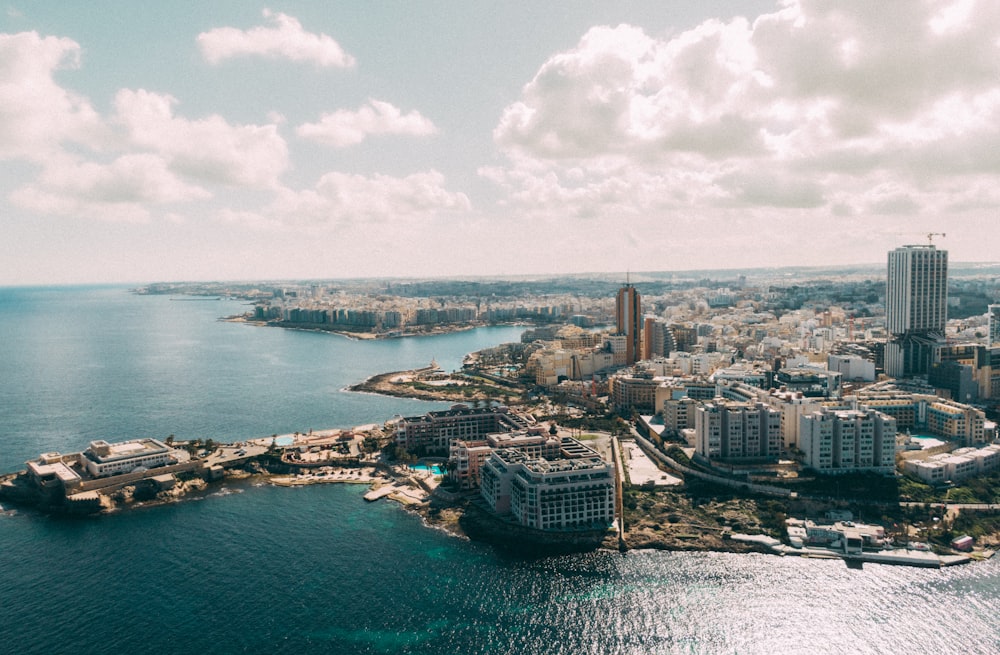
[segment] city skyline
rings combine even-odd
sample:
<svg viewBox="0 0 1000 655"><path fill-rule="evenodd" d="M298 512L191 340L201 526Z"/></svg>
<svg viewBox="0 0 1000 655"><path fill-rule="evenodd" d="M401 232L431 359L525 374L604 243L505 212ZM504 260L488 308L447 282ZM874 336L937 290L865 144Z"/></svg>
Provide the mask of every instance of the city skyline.
<svg viewBox="0 0 1000 655"><path fill-rule="evenodd" d="M0 285L220 280L499 275L742 268L877 263L895 246L925 242L933 232L955 262L995 261L1000 98L1000 5L968 0L914 4L757 0L670 3L638 0L600 5L388 3L359 10L354 3L172 3L154 11L122 2L9 4L0 19Z"/></svg>

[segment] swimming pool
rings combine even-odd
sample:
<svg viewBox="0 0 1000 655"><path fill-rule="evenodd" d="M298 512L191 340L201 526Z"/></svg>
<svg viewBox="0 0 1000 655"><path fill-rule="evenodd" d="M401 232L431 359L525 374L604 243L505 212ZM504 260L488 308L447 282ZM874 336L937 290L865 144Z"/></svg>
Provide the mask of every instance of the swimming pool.
<svg viewBox="0 0 1000 655"><path fill-rule="evenodd" d="M414 470L423 471L431 471L435 475L444 475L444 470L440 466L436 465L429 466L425 464L416 464L409 467Z"/></svg>
<svg viewBox="0 0 1000 655"><path fill-rule="evenodd" d="M294 441L294 437L289 435L284 435L286 436L281 436L274 439L275 445L281 447L285 447L293 445Z"/></svg>
<svg viewBox="0 0 1000 655"><path fill-rule="evenodd" d="M916 435L911 435L909 440L920 444L922 449L928 449L937 446L943 445L948 442L932 436Z"/></svg>

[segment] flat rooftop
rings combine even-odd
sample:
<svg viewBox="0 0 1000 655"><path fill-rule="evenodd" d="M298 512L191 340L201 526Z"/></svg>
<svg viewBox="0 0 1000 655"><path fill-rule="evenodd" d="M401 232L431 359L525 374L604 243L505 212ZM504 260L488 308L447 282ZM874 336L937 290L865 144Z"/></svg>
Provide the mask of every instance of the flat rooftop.
<svg viewBox="0 0 1000 655"><path fill-rule="evenodd" d="M52 476L59 479L64 483L69 483L79 480L80 476L71 468L62 462L43 464L31 460L27 464L32 473L39 478L44 478Z"/></svg>
<svg viewBox="0 0 1000 655"><path fill-rule="evenodd" d="M92 441L88 449L83 453L91 460L102 463L128 459L141 456L167 452L170 448L158 440L150 438L146 438L112 444L102 440Z"/></svg>

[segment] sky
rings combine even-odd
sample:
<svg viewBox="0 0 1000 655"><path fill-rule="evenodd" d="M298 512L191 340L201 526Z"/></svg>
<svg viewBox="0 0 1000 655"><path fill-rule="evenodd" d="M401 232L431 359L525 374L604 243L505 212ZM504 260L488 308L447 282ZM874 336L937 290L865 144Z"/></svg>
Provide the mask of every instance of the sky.
<svg viewBox="0 0 1000 655"><path fill-rule="evenodd" d="M899 245L932 241L958 262L997 261L1000 203L1000 1L854 0L444 1L186 1L165 2L13 0L0 12L0 285L371 277L485 276L881 263Z"/></svg>

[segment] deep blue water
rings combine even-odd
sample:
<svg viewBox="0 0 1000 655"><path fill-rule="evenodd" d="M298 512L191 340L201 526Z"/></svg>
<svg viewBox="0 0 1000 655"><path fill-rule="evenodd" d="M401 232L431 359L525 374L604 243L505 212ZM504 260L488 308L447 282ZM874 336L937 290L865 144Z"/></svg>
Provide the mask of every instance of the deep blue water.
<svg viewBox="0 0 1000 655"><path fill-rule="evenodd" d="M53 288L0 289L0 359L4 372L0 387L0 472L21 469L25 460L46 451L76 451L97 437L115 441L138 437L212 438L225 441L333 427L349 427L449 405L346 392L342 389L377 373L426 366L434 359L446 370L458 370L466 353L502 342L520 340L520 328L491 328L423 338L359 341L330 334L259 327L216 320L221 316L243 313L248 307L233 301L173 301L165 296L136 296L119 287L77 289Z"/></svg>
<svg viewBox="0 0 1000 655"><path fill-rule="evenodd" d="M368 505L360 498L364 488L334 485L288 488L236 484L175 505L130 510L88 520L69 520L22 512L0 519L0 652L37 653L624 653L1000 653L1000 560L939 571L871 565L854 572L838 562L746 555L633 552L624 556L608 552L530 560L514 559L424 526L417 517L386 501ZM433 357L447 369L457 368L465 352L517 338L519 330L504 329L371 343L325 335L237 325L215 320L243 309L231 302L172 302L168 298L133 296L118 288L0 290L0 471L16 470L42 450L76 451L93 438L122 439L147 435L228 439L380 421L397 413L421 413L437 405L341 392L342 387L375 373L424 365Z"/></svg>

